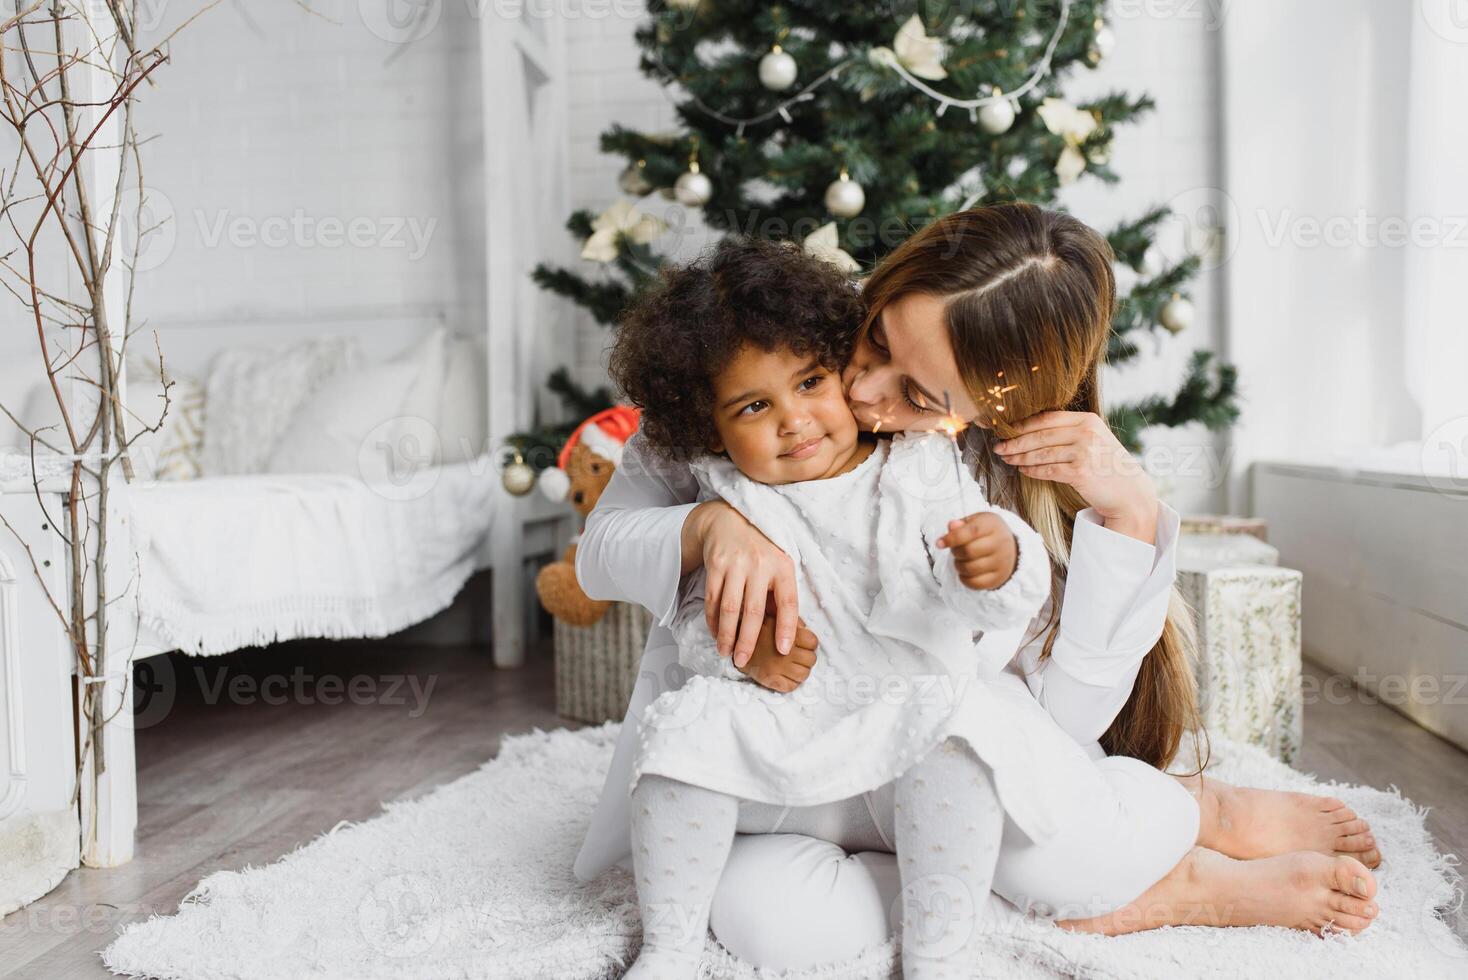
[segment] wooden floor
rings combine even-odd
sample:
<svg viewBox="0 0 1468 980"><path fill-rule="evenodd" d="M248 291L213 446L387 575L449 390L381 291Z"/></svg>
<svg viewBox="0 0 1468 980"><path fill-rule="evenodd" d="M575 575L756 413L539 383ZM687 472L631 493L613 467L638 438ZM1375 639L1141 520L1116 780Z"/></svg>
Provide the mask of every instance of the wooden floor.
<svg viewBox="0 0 1468 980"><path fill-rule="evenodd" d="M140 813L137 858L122 869L74 871L50 896L0 921L0 977L58 980L110 977L97 955L122 923L176 911L178 902L201 878L215 871L268 863L343 821L371 818L385 801L413 796L472 771L495 753L502 735L565 724L554 713L549 656L541 650L519 671L496 671L484 651L347 643L290 645L215 659L169 658L161 676L139 676L138 683L160 699L143 705L138 741ZM1387 707L1356 701L1306 705L1303 768L1328 778L1399 788L1415 802L1433 808L1427 822L1443 849L1468 856L1468 755L1427 733ZM1454 928L1468 939L1461 917Z"/></svg>
<svg viewBox="0 0 1468 980"><path fill-rule="evenodd" d="M290 644L215 658L168 657L159 677L158 658L145 662L135 683L156 701L138 701L143 727L137 734L140 808L136 859L118 870L76 870L48 897L0 921L0 976L44 980L111 977L97 955L123 923L176 911L178 902L203 877L215 871L268 863L345 820L365 820L380 812L382 802L416 796L472 771L497 752L501 736L568 724L555 713L548 651L537 651L522 670L495 670L486 650L402 647L381 643Z"/></svg>

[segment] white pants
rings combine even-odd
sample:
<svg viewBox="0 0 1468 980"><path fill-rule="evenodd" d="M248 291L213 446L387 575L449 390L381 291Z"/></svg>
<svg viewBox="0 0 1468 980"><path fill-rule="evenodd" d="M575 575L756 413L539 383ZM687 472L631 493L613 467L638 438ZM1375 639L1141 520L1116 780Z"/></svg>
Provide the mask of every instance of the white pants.
<svg viewBox="0 0 1468 980"><path fill-rule="evenodd" d="M891 937L900 922L900 881L894 855L875 849L848 854L840 843L872 848L892 839L891 791L886 787L850 801L787 811L769 807L763 816L748 803L741 808L740 828L711 906L710 925L718 940L734 954L756 966L771 969L795 969L847 959ZM1036 845L1006 819L993 885L996 897L1037 915L1061 920L1102 915L1134 900L1174 868L1196 843L1199 825L1198 802L1177 780L1133 758L1111 757L1096 761L1110 794L1055 839ZM755 826L784 832L750 834L744 831Z"/></svg>

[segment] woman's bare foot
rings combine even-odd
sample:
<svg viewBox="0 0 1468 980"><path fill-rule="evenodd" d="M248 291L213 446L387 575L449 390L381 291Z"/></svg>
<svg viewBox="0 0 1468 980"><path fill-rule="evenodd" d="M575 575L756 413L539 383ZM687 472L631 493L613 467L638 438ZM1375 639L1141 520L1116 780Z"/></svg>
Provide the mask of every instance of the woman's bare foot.
<svg viewBox="0 0 1468 980"><path fill-rule="evenodd" d="M1244 926L1273 925L1315 932L1338 931L1357 933L1369 926L1377 914L1375 878L1357 858L1341 855L1332 857L1308 851L1254 860L1239 860L1199 847L1190 852L1172 872L1132 903L1112 913L1090 919L1059 922L1063 929L1116 936L1170 925Z"/></svg>
<svg viewBox="0 0 1468 980"><path fill-rule="evenodd" d="M1378 867L1382 858L1368 824L1340 799L1309 794L1236 787L1213 777L1177 777L1199 801L1201 819L1198 845L1234 858L1254 859L1310 850L1329 855L1344 854L1355 858L1370 868Z"/></svg>

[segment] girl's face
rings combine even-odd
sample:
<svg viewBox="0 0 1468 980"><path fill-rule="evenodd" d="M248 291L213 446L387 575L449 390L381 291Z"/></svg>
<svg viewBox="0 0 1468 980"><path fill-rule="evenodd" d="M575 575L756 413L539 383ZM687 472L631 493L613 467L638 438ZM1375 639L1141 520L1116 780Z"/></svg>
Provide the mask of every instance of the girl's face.
<svg viewBox="0 0 1468 980"><path fill-rule="evenodd" d="M947 330L943 299L914 292L886 304L856 348L841 378L856 422L865 430L902 431L935 429L947 414L943 400L946 391L954 414L967 421L974 421L979 414L960 376Z"/></svg>
<svg viewBox="0 0 1468 980"><path fill-rule="evenodd" d="M712 451L725 452L742 473L761 484L780 484L826 478L841 472L856 448L858 428L843 392L839 376L825 368L812 356L797 354L789 350L765 351L746 345L739 352L714 383L714 419L719 438Z"/></svg>

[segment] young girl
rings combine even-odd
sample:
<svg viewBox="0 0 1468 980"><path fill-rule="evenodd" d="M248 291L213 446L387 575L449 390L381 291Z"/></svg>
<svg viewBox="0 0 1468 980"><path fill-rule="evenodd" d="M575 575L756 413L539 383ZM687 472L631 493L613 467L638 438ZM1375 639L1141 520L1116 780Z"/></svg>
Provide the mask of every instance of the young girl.
<svg viewBox="0 0 1468 980"><path fill-rule="evenodd" d="M629 977L694 977L707 930L709 905L736 830L767 830L772 804L777 824L794 809L837 805L826 821L828 835L858 844L863 833L895 847L903 880L903 974L913 980L964 968L989 894L1004 813L1032 840L1045 841L1076 811L1075 803L1034 777L1051 755L1080 752L1054 725L1032 725L1033 710L985 682L1010 660L1051 588L1049 560L1040 536L1013 514L992 508L944 434L904 434L887 441L860 436L839 379L855 325L820 313L839 309L850 287L828 276L829 297L799 295L781 287L811 280L782 274L816 261L777 243L728 239L707 259L666 274L658 290L624 319L612 357L612 376L642 412L643 439L666 460L690 460L704 493L732 504L793 558L809 626L839 653L827 658L799 657L788 667L799 687L786 693L763 691L718 654L694 585L673 621L680 662L700 675L648 706L632 789L633 861L644 927L644 947ZM864 793L891 785L890 823Z"/></svg>

